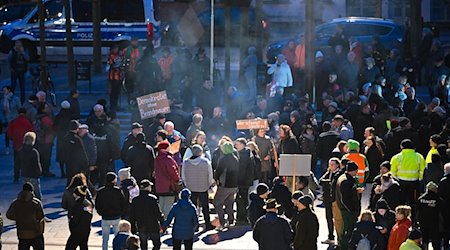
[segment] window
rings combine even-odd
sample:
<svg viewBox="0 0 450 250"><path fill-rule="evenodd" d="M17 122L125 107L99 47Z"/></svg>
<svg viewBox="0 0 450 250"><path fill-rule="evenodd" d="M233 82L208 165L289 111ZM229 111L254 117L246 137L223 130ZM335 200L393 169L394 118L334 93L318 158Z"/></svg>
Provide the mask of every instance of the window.
<svg viewBox="0 0 450 250"><path fill-rule="evenodd" d="M145 15L144 11L143 0L126 0L128 1L120 0L101 0L101 19L110 22L145 22Z"/></svg>
<svg viewBox="0 0 450 250"><path fill-rule="evenodd" d="M316 32L316 38L321 39L328 38L332 36L336 33L336 24L330 24L322 27L319 27Z"/></svg>
<svg viewBox="0 0 450 250"><path fill-rule="evenodd" d="M370 25L369 30L370 28L370 33L374 35L383 36L387 35L391 32L393 28L388 26L376 25Z"/></svg>
<svg viewBox="0 0 450 250"><path fill-rule="evenodd" d="M74 21L79 22L92 22L92 0L79 0L75 1L72 1L72 9L73 17Z"/></svg>
<svg viewBox="0 0 450 250"><path fill-rule="evenodd" d="M47 21L56 19L60 18L63 14L63 9L64 5L62 1L60 0L55 0L53 1L49 1L44 3L45 13L45 21ZM37 23L39 20L39 11L35 11L37 12L32 16L28 22L29 23Z"/></svg>
<svg viewBox="0 0 450 250"><path fill-rule="evenodd" d="M373 35L371 32L370 27L373 25L368 24L352 23L348 23L345 28L345 33L348 37L363 36L369 36Z"/></svg>
<svg viewBox="0 0 450 250"><path fill-rule="evenodd" d="M381 4L378 2L382 2L379 0L347 0L346 3L347 12L347 16L369 17L374 17L381 14L377 14L377 10L380 11L381 9Z"/></svg>

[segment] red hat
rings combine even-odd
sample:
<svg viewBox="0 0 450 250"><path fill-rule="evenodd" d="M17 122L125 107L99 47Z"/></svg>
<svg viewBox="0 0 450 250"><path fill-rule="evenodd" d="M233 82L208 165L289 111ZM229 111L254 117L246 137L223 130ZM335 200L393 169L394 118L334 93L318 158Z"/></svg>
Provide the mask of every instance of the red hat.
<svg viewBox="0 0 450 250"><path fill-rule="evenodd" d="M161 141L163 142L158 143L157 148L159 150L166 149L170 146L169 142L165 141Z"/></svg>

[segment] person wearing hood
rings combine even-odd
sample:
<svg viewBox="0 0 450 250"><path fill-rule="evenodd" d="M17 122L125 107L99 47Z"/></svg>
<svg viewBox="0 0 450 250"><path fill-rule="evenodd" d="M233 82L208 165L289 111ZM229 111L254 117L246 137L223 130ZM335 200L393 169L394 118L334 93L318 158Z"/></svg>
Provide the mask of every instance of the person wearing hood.
<svg viewBox="0 0 450 250"><path fill-rule="evenodd" d="M278 204L280 204L280 207L278 208L278 212L281 216L283 214L288 218L292 218L292 217L294 213L294 208L293 204L291 200L292 193L290 192L288 187L286 186L286 182L283 178L283 177L278 176L274 178L272 183L273 185L271 192L269 195L269 198L272 198L277 200Z"/></svg>
<svg viewBox="0 0 450 250"><path fill-rule="evenodd" d="M307 249L310 250L317 250L317 240L319 233L319 224L318 219L315 213L311 209L311 204L313 204L313 199L308 195L304 195L298 199L299 203L296 203L296 206L299 211L298 218L297 220L293 245L295 250Z"/></svg>
<svg viewBox="0 0 450 250"><path fill-rule="evenodd" d="M422 246L422 242L423 236L421 230L417 228L413 228L409 233L408 235L408 239L400 246L399 250L420 250L422 249L421 244ZM440 245L439 248L433 248L436 249L440 249Z"/></svg>
<svg viewBox="0 0 450 250"><path fill-rule="evenodd" d="M257 86L257 68L258 60L256 54L256 48L252 46L248 48L248 54L246 58L245 57L241 64L244 74L246 81L248 89L248 97L249 103L254 103L255 100L256 102Z"/></svg>
<svg viewBox="0 0 450 250"><path fill-rule="evenodd" d="M267 72L270 75L272 75L272 82L276 87L280 89L282 95L284 93L284 89L293 86L293 79L292 75L291 70L285 59L285 57L283 54L279 54L276 59L276 62L270 66Z"/></svg>
<svg viewBox="0 0 450 250"><path fill-rule="evenodd" d="M396 223L392 229L389 237L388 246L387 250L398 250L402 243L405 242L408 236L409 230L412 224L412 222L410 218L411 214L411 207L406 205L404 205L396 207L395 211Z"/></svg>
<svg viewBox="0 0 450 250"><path fill-rule="evenodd" d="M264 211L263 207L269 195L269 188L265 183L261 183L257 185L256 189L257 190L249 194L250 201L249 205L247 208L247 218L252 228L254 227L256 222L259 218L265 214L265 209Z"/></svg>
<svg viewBox="0 0 450 250"><path fill-rule="evenodd" d="M194 234L199 224L198 218L195 206L190 200L191 196L191 191L185 187L180 193L180 199L174 204L167 217L163 224L163 228L166 229L172 222L174 220L172 233L173 243L173 250L181 250L181 245L184 244L184 249L188 250L192 250Z"/></svg>
<svg viewBox="0 0 450 250"><path fill-rule="evenodd" d="M210 220L209 208L208 199L208 190L210 186L214 184L213 173L211 163L207 158L203 156L203 149L200 145L196 144L191 147L192 155L189 159L186 159L183 163L183 167L181 171L181 176L185 187L191 191L191 199L192 203L196 206L199 204L202 208L202 212L205 220L205 226L204 230L207 231L213 229Z"/></svg>
<svg viewBox="0 0 450 250"><path fill-rule="evenodd" d="M72 120L69 125L69 132L64 136L63 143L63 152L65 152L63 161L67 166L67 185L74 175L80 172L86 173L89 167L89 163L87 155L82 140L78 135L80 125L78 121Z"/></svg>
<svg viewBox="0 0 450 250"><path fill-rule="evenodd" d="M31 246L35 250L44 250L44 225L45 221L43 208L40 200L36 198L33 193L34 189L31 183L28 182L23 185L22 190L18 195L17 199L15 199L7 210L6 217L10 220L16 221L17 235L19 241L18 245L18 249L30 249Z"/></svg>
<svg viewBox="0 0 450 250"><path fill-rule="evenodd" d="M73 207L69 209L68 213L70 234L66 244L66 250L76 250L78 246L81 249L88 249L88 241L91 228L91 223L93 215L93 205L90 201L86 199L87 190L88 190L87 186L79 186L74 189L73 194L76 201Z"/></svg>
<svg viewBox="0 0 450 250"><path fill-rule="evenodd" d="M145 137L143 133L138 133L135 138L135 142L128 150L126 156L125 165L131 167L131 175L135 178L138 183L144 179L152 180L152 174L154 170L154 164L155 156L154 151L152 147L146 144Z"/></svg>
<svg viewBox="0 0 450 250"><path fill-rule="evenodd" d="M379 167L379 174L373 178L373 183L371 191L370 199L370 203L369 207L373 212L375 209L375 207L377 202L381 197L381 193L377 192L379 191L376 192L376 188L379 186L381 186L381 179L383 175L389 172L391 167L389 161L383 161Z"/></svg>
<svg viewBox="0 0 450 250"><path fill-rule="evenodd" d="M135 122L132 124L131 131L126 137L122 146L121 152L120 155L123 162L126 163L128 149L136 143L136 138L139 133L143 133L143 127L140 123L136 122ZM156 135L156 134L157 133L153 134Z"/></svg>
<svg viewBox="0 0 450 250"><path fill-rule="evenodd" d="M235 200L235 196L238 192L239 170L239 161L238 157L234 153L234 149L232 143L227 141L220 148L223 154L223 156L218 163L217 168L214 174L214 178L218 186L216 194L213 201L214 206L217 212L219 218L220 224L216 229L220 231L226 227L234 224L234 216L233 205ZM225 211L228 216L226 221L225 219Z"/></svg>
<svg viewBox="0 0 450 250"><path fill-rule="evenodd" d="M152 240L153 248L157 250L161 247L160 234L160 227L164 220L159 206L157 197L151 193L152 191L152 183L147 179L145 179L140 182L140 190L139 195L132 200L130 208L130 221L132 228L132 232L135 233L138 231L141 243L140 245L142 250L148 250L148 240Z"/></svg>
<svg viewBox="0 0 450 250"><path fill-rule="evenodd" d="M379 245L380 249L386 249L388 240L392 229L395 224L396 217L395 216L395 212L391 210L388 204L384 199L381 199L377 201L374 214L375 222L377 225L383 238L383 240L382 245Z"/></svg>
<svg viewBox="0 0 450 250"><path fill-rule="evenodd" d="M293 234L292 229L288 221L285 217L278 215L278 209L280 206L275 199L268 199L263 207L266 211L266 214L261 217L257 220L253 229L253 238L258 244L260 250L271 250L276 249L285 250L292 249L290 246L292 242L293 238Z"/></svg>
<svg viewBox="0 0 450 250"><path fill-rule="evenodd" d="M443 229L442 212L443 201L437 192L438 192L438 185L433 182L429 182L426 186L426 192L418 198L417 207L416 219L419 223L423 234L423 243L427 250L430 240L434 249L440 249L441 245Z"/></svg>
<svg viewBox="0 0 450 250"><path fill-rule="evenodd" d="M59 164L61 172L61 178L66 177L66 165L67 165L64 161L64 154L65 154L63 141L65 136L69 130L69 126L71 119L72 121L71 105L68 100L61 102L61 108L58 114L55 116L53 126L56 133L57 142L56 145L56 160Z"/></svg>
<svg viewBox="0 0 450 250"><path fill-rule="evenodd" d="M249 201L248 202L249 189L253 184L255 173L255 161L250 149L246 146L248 141L244 138L238 138L235 142L235 148L237 149L239 156L239 171L238 184L239 190L236 198L237 208L237 221L242 224L247 224L246 213L246 209L248 205Z"/></svg>
<svg viewBox="0 0 450 250"><path fill-rule="evenodd" d="M23 138L23 147L19 151L17 155L17 161L19 169L21 173L22 179L24 183L29 183L33 184L35 197L40 200L42 200L42 195L40 185L40 176L42 175L42 171L39 152L34 146L36 139L36 134L33 132L27 132Z"/></svg>
<svg viewBox="0 0 450 250"><path fill-rule="evenodd" d="M371 211L367 210L362 212L357 223L356 223L349 241L349 250L359 249L360 246L365 244L364 242L368 240L368 242L370 245L370 249L377 250L383 250L383 239L380 232L376 227L375 219Z"/></svg>
<svg viewBox="0 0 450 250"><path fill-rule="evenodd" d="M127 168L123 168L118 171L118 175L120 182L120 186L119 186L123 193L125 198L126 203L125 206L124 213L122 217L124 219L129 219L130 206L133 199L139 195L139 187L135 179L131 174L131 167L125 167Z"/></svg>
<svg viewBox="0 0 450 250"><path fill-rule="evenodd" d="M379 194L382 199L386 200L389 206L394 208L401 204L401 187L397 181L395 179L391 173L385 173L381 178L381 185L377 185L375 189L375 194Z"/></svg>

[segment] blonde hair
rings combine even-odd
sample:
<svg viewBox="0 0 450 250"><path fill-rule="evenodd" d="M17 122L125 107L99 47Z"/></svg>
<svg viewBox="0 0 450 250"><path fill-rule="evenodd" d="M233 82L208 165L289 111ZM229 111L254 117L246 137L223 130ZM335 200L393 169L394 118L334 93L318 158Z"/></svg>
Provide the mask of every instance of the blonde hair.
<svg viewBox="0 0 450 250"><path fill-rule="evenodd" d="M119 225L119 231L122 232L131 232L131 223L125 220L120 220Z"/></svg>
<svg viewBox="0 0 450 250"><path fill-rule="evenodd" d="M369 221L374 222L375 220L373 214L370 210L365 210L364 212L363 210L359 217L359 221L361 222L362 221Z"/></svg>
<svg viewBox="0 0 450 250"><path fill-rule="evenodd" d="M198 131L195 136L192 140L191 144L193 144L191 145L197 144L198 140L198 137L203 135L204 136L206 137L206 135L204 131ZM201 146L203 146L202 144Z"/></svg>
<svg viewBox="0 0 450 250"><path fill-rule="evenodd" d="M36 140L36 134L37 133L29 131L31 132L27 132L24 136L23 139L23 143L27 145L34 145Z"/></svg>
<svg viewBox="0 0 450 250"><path fill-rule="evenodd" d="M259 148L257 144L253 141L249 141L248 143L247 141L247 147L248 147L257 153L259 153Z"/></svg>
<svg viewBox="0 0 450 250"><path fill-rule="evenodd" d="M411 214L411 207L406 205L401 205L396 207L395 212L400 214L404 215L405 218L409 218Z"/></svg>

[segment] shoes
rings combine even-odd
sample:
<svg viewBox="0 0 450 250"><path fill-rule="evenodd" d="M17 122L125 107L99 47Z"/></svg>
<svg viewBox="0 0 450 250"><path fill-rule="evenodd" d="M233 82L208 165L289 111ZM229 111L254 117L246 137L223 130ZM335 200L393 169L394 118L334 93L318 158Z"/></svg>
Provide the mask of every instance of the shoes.
<svg viewBox="0 0 450 250"><path fill-rule="evenodd" d="M327 239L327 240L320 242L323 244L334 245L335 243L335 241L331 239Z"/></svg>
<svg viewBox="0 0 450 250"><path fill-rule="evenodd" d="M52 219L48 218L49 217L44 217L44 221L47 223L52 222Z"/></svg>

